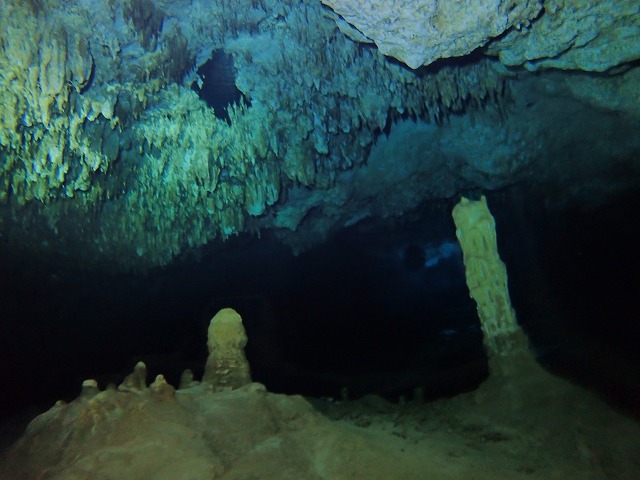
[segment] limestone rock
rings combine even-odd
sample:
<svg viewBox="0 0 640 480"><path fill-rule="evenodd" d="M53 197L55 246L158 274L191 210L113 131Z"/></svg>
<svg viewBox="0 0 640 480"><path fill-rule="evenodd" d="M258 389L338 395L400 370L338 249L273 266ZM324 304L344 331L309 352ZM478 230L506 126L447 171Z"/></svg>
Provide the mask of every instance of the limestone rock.
<svg viewBox="0 0 640 480"><path fill-rule="evenodd" d="M83 381L82 386L80 397L84 398L92 398L100 392L97 381L93 379L88 379Z"/></svg>
<svg viewBox="0 0 640 480"><path fill-rule="evenodd" d="M324 417L302 397L271 394L259 383L214 393L207 384L192 384L176 392L160 374L149 388L144 387L144 364L139 363L127 383L142 388L136 395L110 387L100 392L94 380L85 380L81 396L70 403L60 402L31 421L19 441L0 455L0 478L16 480L110 480L114 479L135 480L236 480L240 479L285 480L383 479L387 480L458 479L536 479L637 478L640 428L635 421L615 412L591 393L547 373L530 356L516 355L503 360L501 375L492 375L478 390L427 405L420 402L396 406L371 397L355 402L313 402L339 421ZM210 355L205 374L214 379L232 363L219 363L223 351L242 363L240 370L228 369L248 381L248 367L241 351L247 341L239 314L226 308L212 319L209 339ZM458 211L467 220L478 220L484 232L474 237L480 252L492 251L494 241L481 245L493 228L485 202L465 202Z"/></svg>
<svg viewBox="0 0 640 480"><path fill-rule="evenodd" d="M118 388L118 390L125 391L129 391L138 392L146 390L147 387L146 382L147 374L146 365L140 361L135 365L134 370L131 374L126 377L122 383Z"/></svg>
<svg viewBox="0 0 640 480"><path fill-rule="evenodd" d="M69 262L112 272L142 272L215 240L269 229L299 253L338 228L363 218L399 214L424 201L472 188L498 188L516 183L528 174L537 180L561 178L574 166L552 174L546 160L582 156L567 146L582 147L593 140L589 132L578 135L577 128L558 129L556 115L569 119L559 107L548 115L533 114L563 81L536 76L538 97L525 92L526 75L512 76L497 59L443 63L414 72L383 56L384 49L362 47L337 31L336 21L345 29L347 14L341 16L317 2L232 0L179 2L130 0L68 2L0 0L0 92L0 204L8 210L0 219L0 228L10 247L45 260L69 251ZM629 1L588 5L578 0L548 1L542 14L537 1L502 2L497 0L451 1L325 0L337 10L350 4L354 18L367 15L391 46L399 49L398 59L415 48L430 59L463 54L483 44L506 63L531 68L602 68L635 57L638 9ZM213 49L222 49L234 57L236 85L251 103L230 108L231 125L217 118L189 84ZM563 90L596 107L616 110L638 118L636 77L580 78ZM380 179L368 154L402 123L432 121L429 137L419 138L421 151L402 161L387 163L394 170ZM630 156L638 130L629 121L615 129L616 141L601 141L601 166ZM593 111L578 111L593 123L607 120ZM356 32L352 21L349 36L362 42L370 38ZM365 184L351 181L374 174ZM419 175L402 175L417 166ZM593 170L583 185L593 185ZM400 177L412 183L389 182Z"/></svg>
<svg viewBox="0 0 640 480"><path fill-rule="evenodd" d="M463 2L448 0L413 0L400 3L393 0L323 0L324 4L329 6L348 23L376 43L381 52L402 61L412 68L428 65L438 59L465 55L514 26L521 27L528 24L539 13L541 6L539 2L534 0L503 1L499 0L474 0ZM338 21L338 26L353 38L353 34Z"/></svg>
<svg viewBox="0 0 640 480"><path fill-rule="evenodd" d="M151 392L161 397L168 398L173 398L175 395L175 389L172 385L168 384L163 374L159 374L150 386Z"/></svg>
<svg viewBox="0 0 640 480"><path fill-rule="evenodd" d="M545 68L556 68L565 70L604 71L621 64L633 61L640 58L640 12L637 0L614 0L593 2L589 0L552 0L545 2L545 12L527 29L511 31L502 39L489 47L489 52L498 54L501 61L508 66L522 65L529 70L534 71Z"/></svg>
<svg viewBox="0 0 640 480"><path fill-rule="evenodd" d="M185 369L181 375L178 389L185 389L191 387L195 385L193 373L191 369Z"/></svg>
<svg viewBox="0 0 640 480"><path fill-rule="evenodd" d="M488 208L486 199L483 195L479 201L471 201L463 197L453 210L453 216L456 226L456 234L463 251L466 279L471 297L475 300L486 347L490 355L505 355L522 346L522 337L515 313L511 305L507 284L507 276L506 267L499 256L496 237L495 221Z"/></svg>
<svg viewBox="0 0 640 480"><path fill-rule="evenodd" d="M431 404L390 405L370 397L354 403L326 403L322 407L342 420L332 421L323 416L301 397L271 394L258 384L215 394L202 385L179 391L170 399L147 389L137 396L109 388L89 399L81 397L67 404L60 402L31 422L19 441L0 456L0 478L15 480L115 480L236 480L240 479L285 480L382 479L388 480L459 479L539 479L637 478L640 429L636 421L615 412L589 392L553 376L525 357L511 363L518 373L510 376L492 376L477 390Z"/></svg>
<svg viewBox="0 0 640 480"><path fill-rule="evenodd" d="M523 66L532 72L545 67L568 70L603 71L640 58L640 14L636 0L613 1L565 0L504 2L499 0L474 0L469 2L421 0L413 0L399 4L391 0L322 0L339 15L335 20L342 32L356 41L373 41L384 54L394 57L413 68L429 64L438 59L461 56L486 45L488 53L496 54L506 66Z"/></svg>
<svg viewBox="0 0 640 480"><path fill-rule="evenodd" d="M564 83L573 96L597 108L618 114L626 115L640 121L640 67L635 67L619 75L612 76L600 75L574 75L565 79Z"/></svg>
<svg viewBox="0 0 640 480"><path fill-rule="evenodd" d="M244 348L247 342L247 338L240 315L234 310L230 308L220 310L212 319L208 331L208 344L209 355L205 367L203 382L213 385L213 389L223 389L228 388L235 389L251 383L250 370L249 365L244 353Z"/></svg>

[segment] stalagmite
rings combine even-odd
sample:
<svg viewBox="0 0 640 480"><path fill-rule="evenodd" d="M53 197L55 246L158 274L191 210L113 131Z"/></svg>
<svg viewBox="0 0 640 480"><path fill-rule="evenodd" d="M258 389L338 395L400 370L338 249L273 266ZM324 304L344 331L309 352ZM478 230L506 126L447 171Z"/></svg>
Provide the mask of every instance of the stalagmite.
<svg viewBox="0 0 640 480"><path fill-rule="evenodd" d="M251 383L249 364L245 356L244 351L247 341L246 333L242 323L242 319L236 311L230 308L221 309L212 319L208 331L208 343L209 354L205 367L203 382L211 384L215 390L228 388L235 389Z"/></svg>
<svg viewBox="0 0 640 480"><path fill-rule="evenodd" d="M467 284L472 298L475 300L483 334L485 347L493 370L500 358L518 352L528 351L527 340L516 319L515 312L511 305L507 284L507 274L505 265L499 257L496 238L495 221L488 208L486 199L483 195L480 200L474 201L463 197L454 208L452 213L456 228L456 234L463 252Z"/></svg>
<svg viewBox="0 0 640 480"><path fill-rule="evenodd" d="M80 397L82 398L89 399L95 396L100 392L97 381L93 379L88 379L83 381L82 386Z"/></svg>
<svg viewBox="0 0 640 480"><path fill-rule="evenodd" d="M135 366L133 372L126 377L118 388L118 390L122 391L137 392L142 392L146 390L147 386L147 372L145 362L139 361Z"/></svg>

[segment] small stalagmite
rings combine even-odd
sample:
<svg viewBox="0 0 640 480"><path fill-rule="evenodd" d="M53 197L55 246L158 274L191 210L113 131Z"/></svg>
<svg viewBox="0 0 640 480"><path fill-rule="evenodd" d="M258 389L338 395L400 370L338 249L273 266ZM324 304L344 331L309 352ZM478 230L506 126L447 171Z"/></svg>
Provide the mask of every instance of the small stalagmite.
<svg viewBox="0 0 640 480"><path fill-rule="evenodd" d="M137 392L142 392L146 390L147 386L147 371L145 363L140 360L135 366L133 372L126 377L118 388L118 390L122 391Z"/></svg>
<svg viewBox="0 0 640 480"><path fill-rule="evenodd" d="M244 351L247 341L247 336L243 325L241 316L234 310L230 308L226 308L219 311L211 320L208 331L208 347L209 353L203 377L203 383L211 384L215 390L235 389L251 383L250 369Z"/></svg>

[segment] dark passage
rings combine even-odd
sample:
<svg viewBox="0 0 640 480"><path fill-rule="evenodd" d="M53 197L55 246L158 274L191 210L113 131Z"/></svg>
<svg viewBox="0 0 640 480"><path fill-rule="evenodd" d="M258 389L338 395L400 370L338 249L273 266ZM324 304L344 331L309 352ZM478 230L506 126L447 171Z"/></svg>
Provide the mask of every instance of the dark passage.
<svg viewBox="0 0 640 480"><path fill-rule="evenodd" d="M571 205L562 211L546 208L544 197L515 189L503 197L497 196L490 206L495 212L500 251L508 267L511 296L520 322L527 331L541 363L554 373L596 390L602 397L640 418L640 351L637 347L640 336L640 248L640 227L637 221L640 192L636 191L614 199L594 210Z"/></svg>
<svg viewBox="0 0 640 480"><path fill-rule="evenodd" d="M475 307L466 290L463 267L450 216L452 201L426 207L408 220L385 224L363 222L341 232L325 244L296 258L267 234L260 240L244 237L207 248L200 263L187 262L140 277L126 276L111 278L64 269L42 271L28 259L2 258L0 281L0 355L3 416L32 405L45 410L57 399L70 399L78 394L83 379L96 378L104 388L108 382L119 383L139 359L146 362L152 376L162 372L175 385L185 367L200 375L206 355L206 330L209 320L220 308L232 306L243 316L249 339L247 353L255 380L265 383L271 391L321 396L354 398L374 392L392 399L410 396L417 385L423 387L427 399L473 389L486 377L486 365ZM530 335L540 359L554 371L597 389L603 396L632 411L640 400L640 356L635 345L638 333L638 233L629 220L638 196L603 207L600 211L554 213L532 208L531 195L516 190L490 196L490 206L496 215L501 252L507 264L513 301L520 321Z"/></svg>
<svg viewBox="0 0 640 480"><path fill-rule="evenodd" d="M475 309L466 289L463 267L447 205L424 213L417 222L404 225L360 224L338 234L331 241L296 258L267 234L261 240L239 237L225 244L210 246L202 261L155 271L144 277L125 276L110 278L64 270L43 272L23 261L2 264L4 318L0 335L3 370L2 384L8 386L2 399L5 411L32 403L75 396L83 379L96 377L103 388L109 382L119 382L138 360L145 360L152 376L161 372L176 385L183 369L191 368L199 375L206 357L206 331L210 318L221 308L231 306L242 315L249 338L247 353L255 380L265 383L273 391L335 397L355 397L374 392L393 398L411 395L414 387L424 385L428 398L473 388L484 378L486 367ZM421 249L420 263L411 258L415 249Z"/></svg>

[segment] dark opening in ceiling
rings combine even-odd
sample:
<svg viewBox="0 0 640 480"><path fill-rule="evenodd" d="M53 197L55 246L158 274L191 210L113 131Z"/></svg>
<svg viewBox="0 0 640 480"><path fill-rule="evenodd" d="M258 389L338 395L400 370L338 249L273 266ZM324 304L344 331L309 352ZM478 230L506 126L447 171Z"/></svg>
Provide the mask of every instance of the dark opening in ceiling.
<svg viewBox="0 0 640 480"><path fill-rule="evenodd" d="M207 105L214 110L215 116L230 123L228 106L242 102L248 104L249 102L236 85L236 71L234 65L232 56L220 49L213 51L210 59L198 68L197 73L202 80L201 86L194 82L192 88Z"/></svg>

